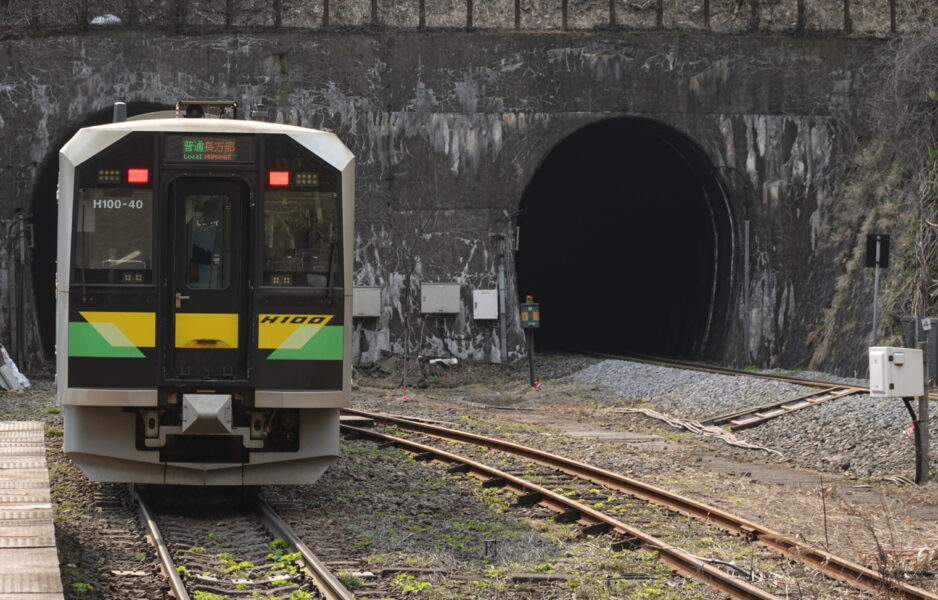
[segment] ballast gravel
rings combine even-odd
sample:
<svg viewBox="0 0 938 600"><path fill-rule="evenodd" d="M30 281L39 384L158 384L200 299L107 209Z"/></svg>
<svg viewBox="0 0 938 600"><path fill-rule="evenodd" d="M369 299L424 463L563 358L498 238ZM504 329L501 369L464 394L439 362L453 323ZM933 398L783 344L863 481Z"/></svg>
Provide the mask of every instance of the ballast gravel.
<svg viewBox="0 0 938 600"><path fill-rule="evenodd" d="M728 448L727 452L742 460L757 460L878 480L912 480L915 475L915 451L911 417L902 400L873 398L866 394L858 394L797 411L755 427L736 432L737 438L781 453ZM810 387L744 375L721 375L621 360L602 360L569 375L564 379L597 386L624 406L650 408L674 417L698 420L776 401L795 398L815 391ZM938 444L938 418L933 405L929 420L931 443L930 464L935 464ZM797 378L867 385L865 380L835 378L816 373L798 372ZM917 401L913 401L913 408L918 411ZM635 414L636 419L649 418Z"/></svg>

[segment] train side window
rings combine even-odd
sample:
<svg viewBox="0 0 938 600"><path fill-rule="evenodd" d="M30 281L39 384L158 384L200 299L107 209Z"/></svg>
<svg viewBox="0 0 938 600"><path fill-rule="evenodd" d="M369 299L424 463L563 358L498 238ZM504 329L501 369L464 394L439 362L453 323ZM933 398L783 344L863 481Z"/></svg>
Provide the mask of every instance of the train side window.
<svg viewBox="0 0 938 600"><path fill-rule="evenodd" d="M265 285L282 286L326 287L337 280L335 273L341 263L338 226L337 194L333 192L305 191L267 191L265 196L264 219L263 281Z"/></svg>
<svg viewBox="0 0 938 600"><path fill-rule="evenodd" d="M148 189L116 188L80 188L76 213L73 257L74 283L90 284L138 285L152 283L153 213L153 192Z"/></svg>

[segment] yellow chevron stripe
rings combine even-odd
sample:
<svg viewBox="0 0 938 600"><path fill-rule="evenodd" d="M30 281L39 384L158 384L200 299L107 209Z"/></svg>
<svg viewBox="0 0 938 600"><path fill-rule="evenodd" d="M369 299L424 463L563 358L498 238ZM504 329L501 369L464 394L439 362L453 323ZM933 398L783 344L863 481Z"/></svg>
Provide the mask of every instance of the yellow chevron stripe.
<svg viewBox="0 0 938 600"><path fill-rule="evenodd" d="M289 348L295 346L299 337L303 337L303 344L307 341L334 317L334 315L285 314L259 314L258 319L258 348L263 349L278 349L286 343Z"/></svg>
<svg viewBox="0 0 938 600"><path fill-rule="evenodd" d="M156 325L156 317L154 312L113 312L91 311L79 311L80 315L100 331L107 331L111 325L116 328L132 344L137 347L155 347Z"/></svg>

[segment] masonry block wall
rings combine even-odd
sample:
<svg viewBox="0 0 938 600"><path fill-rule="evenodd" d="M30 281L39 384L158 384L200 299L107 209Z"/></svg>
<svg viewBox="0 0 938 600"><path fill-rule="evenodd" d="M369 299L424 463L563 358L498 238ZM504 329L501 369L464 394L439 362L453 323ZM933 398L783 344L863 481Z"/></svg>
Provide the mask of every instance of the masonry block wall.
<svg viewBox="0 0 938 600"><path fill-rule="evenodd" d="M656 3L615 2L616 29L598 29L610 22L609 1L473 0L472 31L465 31L466 2L453 0L399 3L352 0L319 2L279 2L282 31L271 30L272 15L259 2L252 13L259 29L227 32L225 2L189 2L180 23L211 22L216 29L113 27L71 32L22 33L3 41L0 166L0 339L10 343L16 261L7 231L18 216L30 214L38 246L49 245L56 233L47 227L56 202L47 182L54 176L56 150L80 125L108 119L114 100L149 106L171 105L181 98L221 98L268 105L274 120L335 131L358 156L355 284L382 288L382 316L356 324L355 357L364 364L406 351L484 361L514 360L524 355L523 336L516 316L509 319L508 357L501 354L497 327L471 319L471 290L494 288L501 256L506 256L511 316L518 312L512 252L506 248L514 236L519 201L530 178L553 147L583 126L620 116L641 116L666 124L698 144L725 176L736 216L752 222L754 265L751 288L754 329L748 341L741 340L737 286L724 346L711 357L779 364L805 355L807 334L820 316L833 285L829 265L838 248L826 248L817 234L834 194L843 151L841 127L855 125L865 83L863 70L884 42L874 37L804 37L766 33L727 36L696 25L687 29L655 29ZM52 281L34 264L42 249L36 247L24 274L29 306L21 336L29 369L42 365L43 345ZM460 282L464 309L457 315L424 321L417 312L420 282ZM790 29L802 3L762 2L761 29ZM135 20L165 23L174 19L173 4L136 2L113 7L127 20L127 6L136 4ZM665 27L703 22L702 4L664 2ZM711 28L736 28L730 1L709 2ZM640 22L648 31L625 29L625 22ZM524 34L514 32L518 5ZM824 11L812 9L804 13L820 20ZM381 28L369 29L376 14Z"/></svg>

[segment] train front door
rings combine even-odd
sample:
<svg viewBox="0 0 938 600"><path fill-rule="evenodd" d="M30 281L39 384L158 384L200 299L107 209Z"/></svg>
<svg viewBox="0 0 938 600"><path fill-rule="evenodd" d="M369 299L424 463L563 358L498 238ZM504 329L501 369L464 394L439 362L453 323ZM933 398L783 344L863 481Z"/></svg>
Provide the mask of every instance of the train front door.
<svg viewBox="0 0 938 600"><path fill-rule="evenodd" d="M173 231L169 293L169 353L165 365L166 378L172 380L213 381L246 381L249 375L247 306L248 266L249 262L248 207L250 193L246 182L235 178L179 177L169 185L169 195Z"/></svg>

